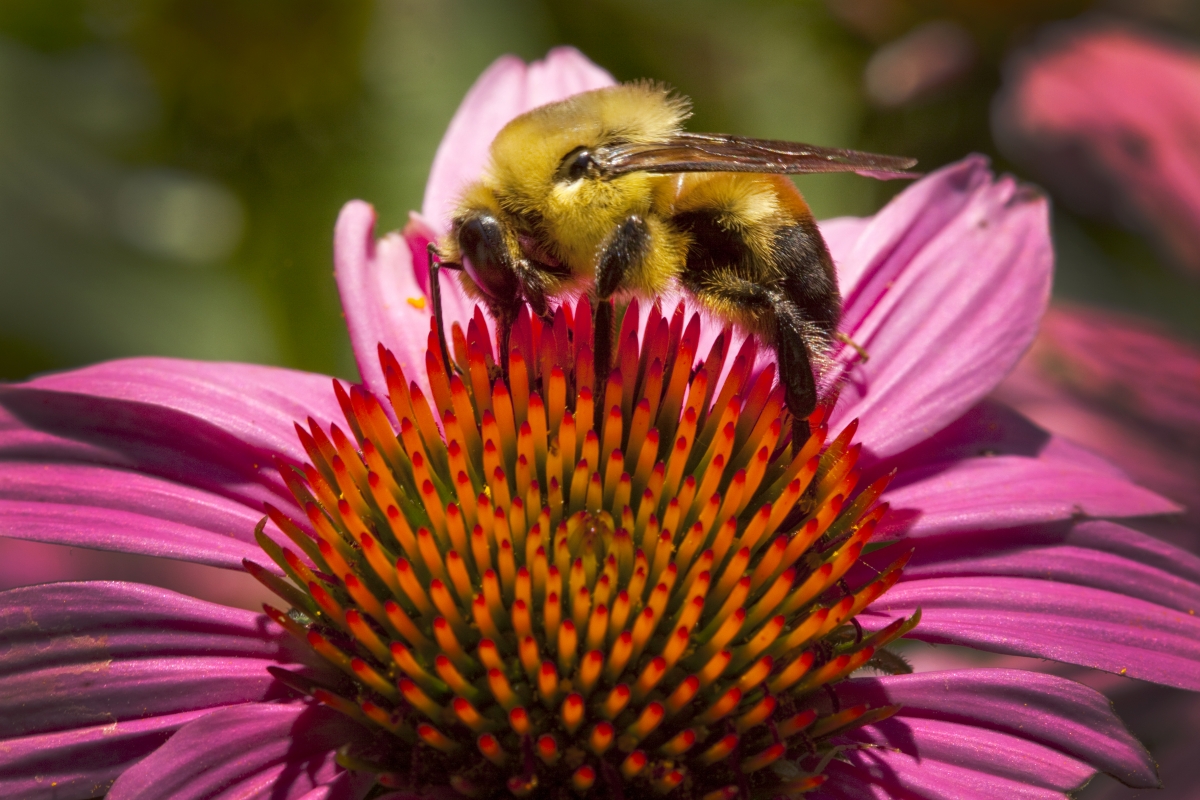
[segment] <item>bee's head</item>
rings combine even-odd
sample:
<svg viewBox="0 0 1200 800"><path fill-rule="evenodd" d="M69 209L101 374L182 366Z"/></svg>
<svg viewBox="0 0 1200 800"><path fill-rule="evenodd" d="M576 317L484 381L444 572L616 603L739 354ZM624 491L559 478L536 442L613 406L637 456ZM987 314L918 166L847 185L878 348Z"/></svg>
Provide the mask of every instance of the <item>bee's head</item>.
<svg viewBox="0 0 1200 800"><path fill-rule="evenodd" d="M637 82L591 91L533 110L511 121L497 136L492 145L489 174L486 182L507 209L535 221L569 250L575 240L585 249L589 240L603 236L614 225L632 213L644 213L650 202L653 182L661 179L644 173L606 174L600 154L605 148L630 142L661 142L677 134L689 111L689 102L655 83Z"/></svg>

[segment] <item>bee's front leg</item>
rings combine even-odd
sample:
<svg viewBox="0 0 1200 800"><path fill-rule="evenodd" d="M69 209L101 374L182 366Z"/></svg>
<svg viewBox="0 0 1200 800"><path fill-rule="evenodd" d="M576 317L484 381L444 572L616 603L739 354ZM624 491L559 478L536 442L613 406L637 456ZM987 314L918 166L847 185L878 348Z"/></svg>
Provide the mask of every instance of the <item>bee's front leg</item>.
<svg viewBox="0 0 1200 800"><path fill-rule="evenodd" d="M651 237L649 227L643 218L637 215L631 215L615 229L603 246L595 270L595 303L593 352L596 387L594 387L596 429L599 430L608 410L603 407L603 391L613 364L614 313L611 297L622 287L629 272L644 259L651 245Z"/></svg>
<svg viewBox="0 0 1200 800"><path fill-rule="evenodd" d="M441 299L440 270L445 269L459 270L461 265L440 262L440 254L435 243L430 242L427 247L431 307L437 334L441 356L447 375L451 373L452 367L445 333Z"/></svg>

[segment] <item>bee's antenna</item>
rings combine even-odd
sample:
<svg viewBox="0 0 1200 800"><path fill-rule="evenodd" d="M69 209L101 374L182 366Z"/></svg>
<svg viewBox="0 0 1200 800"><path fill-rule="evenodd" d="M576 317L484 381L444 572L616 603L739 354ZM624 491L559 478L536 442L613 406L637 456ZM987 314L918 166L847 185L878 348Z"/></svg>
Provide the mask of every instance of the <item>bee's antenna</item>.
<svg viewBox="0 0 1200 800"><path fill-rule="evenodd" d="M431 242L427 244L430 293L433 317L444 367L448 376L452 374L452 368L444 329L439 275L441 266L440 256L435 243Z"/></svg>

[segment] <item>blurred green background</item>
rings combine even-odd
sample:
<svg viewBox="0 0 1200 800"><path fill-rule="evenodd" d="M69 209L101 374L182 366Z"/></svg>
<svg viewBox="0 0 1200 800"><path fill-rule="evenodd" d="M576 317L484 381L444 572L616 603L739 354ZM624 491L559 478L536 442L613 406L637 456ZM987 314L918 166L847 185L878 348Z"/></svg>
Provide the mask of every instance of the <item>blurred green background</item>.
<svg viewBox="0 0 1200 800"><path fill-rule="evenodd" d="M355 374L331 274L331 231L339 206L357 196L376 204L382 230L403 226L408 210L419 208L427 169L441 134L467 87L494 58L509 51L530 60L563 43L575 45L621 80L653 76L695 99L695 128L915 155L928 170L975 150L992 155L999 169L1012 169L994 151L987 119L1005 56L1048 23L1098 12L1194 35L1200 24L1193 2L1090 2L1083 0L760 0L739 3L530 0L340 0L3 0L0 4L0 378L10 379L120 356L153 354L278 364L350 377ZM1149 314L1189 337L1200 337L1200 289L1168 269L1140 236L1058 212L1059 294ZM871 213L902 186L847 176L818 176L798 181L819 217ZM948 65L936 80L915 87L887 79L904 58L938 47Z"/></svg>

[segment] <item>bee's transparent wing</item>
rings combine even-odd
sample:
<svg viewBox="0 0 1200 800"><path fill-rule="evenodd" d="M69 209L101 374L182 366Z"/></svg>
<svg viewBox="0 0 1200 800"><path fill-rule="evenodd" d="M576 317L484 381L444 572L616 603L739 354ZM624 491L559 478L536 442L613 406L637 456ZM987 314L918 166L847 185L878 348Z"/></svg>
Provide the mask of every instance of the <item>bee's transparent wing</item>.
<svg viewBox="0 0 1200 800"><path fill-rule="evenodd" d="M637 171L657 173L708 172L736 172L788 174L850 172L883 179L918 177L908 170L916 164L916 159L775 140L758 139L724 134L681 133L665 141L646 143L621 143L601 148L593 153L603 175L610 177Z"/></svg>

